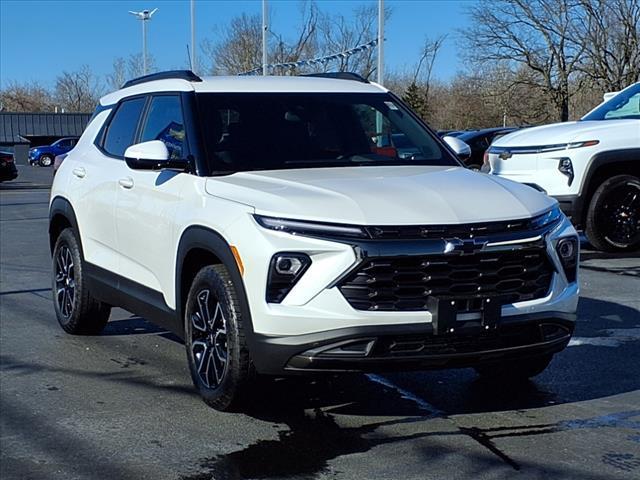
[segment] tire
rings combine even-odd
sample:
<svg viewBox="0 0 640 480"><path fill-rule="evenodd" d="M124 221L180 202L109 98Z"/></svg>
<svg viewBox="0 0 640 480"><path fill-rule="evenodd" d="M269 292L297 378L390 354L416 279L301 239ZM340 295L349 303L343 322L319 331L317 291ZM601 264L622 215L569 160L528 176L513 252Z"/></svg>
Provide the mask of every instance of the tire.
<svg viewBox="0 0 640 480"><path fill-rule="evenodd" d="M43 154L40 158L38 162L40 166L44 167L48 167L52 165L54 160L52 156L47 154Z"/></svg>
<svg viewBox="0 0 640 480"><path fill-rule="evenodd" d="M503 363L480 365L474 368L479 376L487 380L494 380L523 381L536 376L543 372L552 360L553 355L542 355L533 357L511 360Z"/></svg>
<svg viewBox="0 0 640 480"><path fill-rule="evenodd" d="M55 244L52 261L52 287L54 307L57 319L63 329L69 334L92 335L100 333L108 321L111 307L93 298L88 288L84 272L84 267L77 239L72 228L67 228L61 232Z"/></svg>
<svg viewBox="0 0 640 480"><path fill-rule="evenodd" d="M640 179L632 175L618 175L605 180L596 190L590 201L587 213L585 233L592 246L599 250L614 252L634 251L640 248Z"/></svg>
<svg viewBox="0 0 640 480"><path fill-rule="evenodd" d="M226 267L222 265L211 265L203 268L196 274L189 291L185 311L185 344L190 373L194 384L206 404L217 410L225 411L237 409L243 402L249 389L249 383L255 376L251 362L245 335L245 313L242 309L236 289Z"/></svg>

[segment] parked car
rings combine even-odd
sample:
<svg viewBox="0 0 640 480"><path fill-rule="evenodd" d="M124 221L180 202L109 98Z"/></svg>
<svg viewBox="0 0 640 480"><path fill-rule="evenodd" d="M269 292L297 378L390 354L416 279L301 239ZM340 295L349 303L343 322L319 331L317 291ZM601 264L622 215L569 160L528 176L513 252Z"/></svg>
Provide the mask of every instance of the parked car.
<svg viewBox="0 0 640 480"><path fill-rule="evenodd" d="M440 130L436 133L442 138L446 136L452 137L456 137L464 133L464 130L460 131L461 130Z"/></svg>
<svg viewBox="0 0 640 480"><path fill-rule="evenodd" d="M62 138L47 146L42 146L31 148L29 151L28 160L31 165L37 165L45 167L52 166L56 155L69 152L77 143L78 139L74 137L65 137L67 138Z"/></svg>
<svg viewBox="0 0 640 480"><path fill-rule="evenodd" d="M609 251L629 251L640 249L640 83L636 83L614 95L577 121L553 124L517 131L496 140L488 150L486 169L493 174L504 178L537 185L558 200L562 209L572 220L577 227L584 229L590 243L597 249Z"/></svg>
<svg viewBox="0 0 640 480"><path fill-rule="evenodd" d="M123 88L102 98L95 115L52 182L49 227L55 314L62 328L70 334L97 334L104 328L113 306L120 306L172 330L184 340L192 381L208 405L227 410L240 402L260 402L255 376L460 367L475 367L479 374L509 384L542 373L554 354L566 347L573 332L578 295L578 235L553 199L525 185L467 170L444 143L402 101L384 88L353 74L306 77L198 77L189 70L154 74L126 83ZM372 125L376 136L401 132L418 152L406 159L371 141Z"/></svg>
<svg viewBox="0 0 640 480"><path fill-rule="evenodd" d="M498 127L464 131L456 137L468 144L471 150L471 155L465 162L468 167L475 170L480 170L482 166L484 154L493 141L500 137L517 130L517 127Z"/></svg>
<svg viewBox="0 0 640 480"><path fill-rule="evenodd" d="M65 159L67 157L68 153L62 153L64 154L57 155L54 160L53 169L53 175L55 176L62 163Z"/></svg>
<svg viewBox="0 0 640 480"><path fill-rule="evenodd" d="M0 151L0 182L5 181L16 179L18 175L18 171L14 159L14 155L12 151L7 149L2 148Z"/></svg>

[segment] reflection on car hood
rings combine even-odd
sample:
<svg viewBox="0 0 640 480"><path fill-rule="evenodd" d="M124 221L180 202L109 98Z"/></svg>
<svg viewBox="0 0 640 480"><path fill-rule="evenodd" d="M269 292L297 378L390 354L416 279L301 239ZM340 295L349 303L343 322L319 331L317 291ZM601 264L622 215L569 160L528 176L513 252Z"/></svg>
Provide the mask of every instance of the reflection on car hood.
<svg viewBox="0 0 640 480"><path fill-rule="evenodd" d="M634 131L636 135L640 134L640 120L610 120L566 122L528 128L516 131L495 140L492 145L498 147L511 147L542 146L568 143L577 141L596 140L601 140L606 131L611 132L612 130L627 129L630 136Z"/></svg>
<svg viewBox="0 0 640 480"><path fill-rule="evenodd" d="M377 167L354 167L245 172L206 179L206 190L209 194L254 207L257 213L280 217L365 225L448 224L494 221L530 217L551 207L555 201L527 186L496 177L478 173L459 167L411 166L381 166Z"/></svg>

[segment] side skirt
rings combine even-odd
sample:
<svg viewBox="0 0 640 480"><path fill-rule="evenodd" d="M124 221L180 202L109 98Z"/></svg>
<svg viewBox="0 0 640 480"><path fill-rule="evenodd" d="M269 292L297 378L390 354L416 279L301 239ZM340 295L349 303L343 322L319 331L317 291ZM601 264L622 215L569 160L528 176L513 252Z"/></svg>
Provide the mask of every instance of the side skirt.
<svg viewBox="0 0 640 480"><path fill-rule="evenodd" d="M178 317L177 312L167 305L161 293L102 268L84 261L84 272L88 281L89 288L93 296L97 299L113 306L120 307L142 317L151 322L165 328L183 339L184 335L182 321Z"/></svg>

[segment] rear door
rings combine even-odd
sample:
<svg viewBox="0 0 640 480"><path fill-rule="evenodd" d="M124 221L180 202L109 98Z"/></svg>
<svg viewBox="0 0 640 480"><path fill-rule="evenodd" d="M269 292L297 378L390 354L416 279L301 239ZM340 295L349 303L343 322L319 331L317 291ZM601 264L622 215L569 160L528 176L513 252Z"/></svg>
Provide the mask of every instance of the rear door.
<svg viewBox="0 0 640 480"><path fill-rule="evenodd" d="M116 273L119 267L119 256L116 232L116 204L118 188L118 181L126 167L124 160L124 150L133 142L145 103L146 97L138 97L123 101L118 105L110 116L95 143L88 148L71 155L65 160L72 173L68 189L73 198L73 203L81 235L85 260L90 263Z"/></svg>

